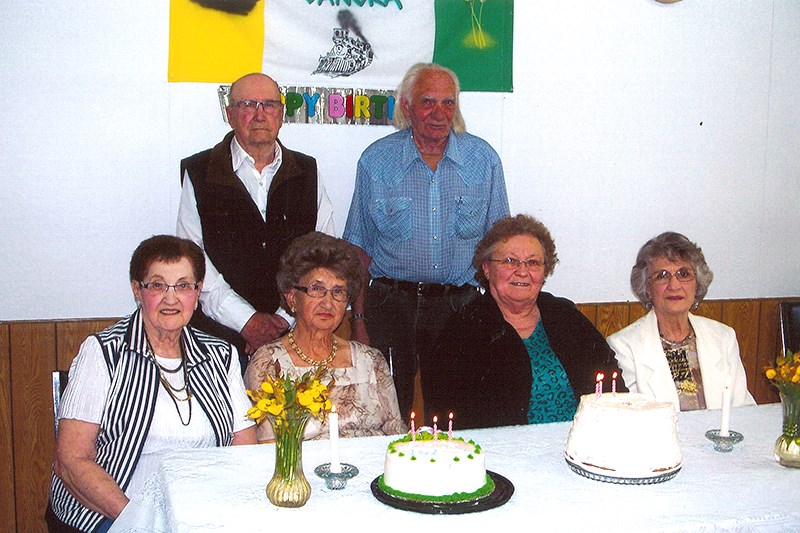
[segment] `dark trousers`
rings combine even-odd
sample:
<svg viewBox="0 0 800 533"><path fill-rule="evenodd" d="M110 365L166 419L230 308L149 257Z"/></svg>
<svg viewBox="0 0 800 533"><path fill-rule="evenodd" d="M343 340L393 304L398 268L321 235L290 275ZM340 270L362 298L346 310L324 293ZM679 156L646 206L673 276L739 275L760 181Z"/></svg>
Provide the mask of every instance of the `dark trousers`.
<svg viewBox="0 0 800 533"><path fill-rule="evenodd" d="M424 376L427 362L436 354L430 354L431 347L449 318L479 295L478 288L470 286L459 287L423 284L420 288L414 284L403 282L393 282L382 278L373 280L367 291L366 300L367 329L371 344L382 352L388 363L392 372L397 393L401 416L407 420L411 411L414 397L414 380L418 367Z"/></svg>

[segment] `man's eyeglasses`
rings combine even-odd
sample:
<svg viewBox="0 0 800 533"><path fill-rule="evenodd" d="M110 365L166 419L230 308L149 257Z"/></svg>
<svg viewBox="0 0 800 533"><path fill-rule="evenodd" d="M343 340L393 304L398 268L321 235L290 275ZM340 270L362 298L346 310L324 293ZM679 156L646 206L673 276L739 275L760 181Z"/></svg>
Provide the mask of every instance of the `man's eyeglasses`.
<svg viewBox="0 0 800 533"><path fill-rule="evenodd" d="M507 270L515 270L519 268L524 264L529 271L538 271L544 269L544 265L539 259L534 259L522 260L510 257L502 259L489 259L489 261L498 263L499 266Z"/></svg>
<svg viewBox="0 0 800 533"><path fill-rule="evenodd" d="M348 300L349 293L346 289L337 287L332 289L329 289L321 285L301 286L297 285L293 287L304 292L310 297L319 299L324 297L329 292L334 300L341 302L347 302Z"/></svg>
<svg viewBox="0 0 800 533"><path fill-rule="evenodd" d="M271 115L275 115L282 111L283 105L280 100L265 100L261 101L249 100L244 100L229 104L233 107L237 107L242 112L247 115L255 115L257 112L260 106L264 112Z"/></svg>
<svg viewBox="0 0 800 533"><path fill-rule="evenodd" d="M197 290L199 286L199 283L193 282L181 282L174 284L169 284L158 281L154 281L150 282L140 282L140 287L148 291L153 294L166 294L171 287L177 293L182 295L191 293Z"/></svg>
<svg viewBox="0 0 800 533"><path fill-rule="evenodd" d="M680 283L688 283L695 279L695 273L693 269L684 267L679 269L674 274L666 270L661 270L651 275L650 280L657 285L666 285L670 283L673 277Z"/></svg>

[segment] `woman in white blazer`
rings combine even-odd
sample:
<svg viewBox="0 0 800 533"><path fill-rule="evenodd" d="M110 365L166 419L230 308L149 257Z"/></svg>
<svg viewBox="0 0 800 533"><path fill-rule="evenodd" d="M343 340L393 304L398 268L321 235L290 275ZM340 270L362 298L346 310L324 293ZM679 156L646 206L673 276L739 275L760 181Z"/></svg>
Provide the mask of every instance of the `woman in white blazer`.
<svg viewBox="0 0 800 533"><path fill-rule="evenodd" d="M732 388L732 402L734 406L756 404L747 389L745 375L734 330L719 322L689 313L704 299L713 277L700 248L682 234L666 232L648 241L640 250L631 273L631 286L638 299L650 310L648 314L607 339L616 356L625 383L630 391L642 393L662 401L672 401L679 410L710 409L721 408L723 388L729 375Z"/></svg>

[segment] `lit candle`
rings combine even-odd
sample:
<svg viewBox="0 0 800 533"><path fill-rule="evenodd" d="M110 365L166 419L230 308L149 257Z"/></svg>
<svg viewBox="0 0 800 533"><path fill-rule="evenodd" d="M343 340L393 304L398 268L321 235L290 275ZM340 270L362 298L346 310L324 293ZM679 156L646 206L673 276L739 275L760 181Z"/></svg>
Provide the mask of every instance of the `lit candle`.
<svg viewBox="0 0 800 533"><path fill-rule="evenodd" d="M331 411L328 417L329 429L330 450L331 454L330 467L330 473L340 473L342 472L339 454L339 430L338 415L335 406L332 406Z"/></svg>
<svg viewBox="0 0 800 533"><path fill-rule="evenodd" d="M618 374L615 370L612 375L612 395L616 396L616 379Z"/></svg>
<svg viewBox="0 0 800 533"><path fill-rule="evenodd" d="M437 428L438 417L434 415L433 420L433 426L434 440L438 440L438 426Z"/></svg>
<svg viewBox="0 0 800 533"><path fill-rule="evenodd" d="M410 423L412 441L415 441L416 434L415 425L415 414L412 410L410 417L411 418Z"/></svg>
<svg viewBox="0 0 800 533"><path fill-rule="evenodd" d="M719 435L723 437L729 437L730 433L729 429L730 423L730 414L732 399L732 378L729 373L726 378L723 390L722 397L721 425Z"/></svg>
<svg viewBox="0 0 800 533"><path fill-rule="evenodd" d="M448 440L452 440L453 417L453 412L449 413L448 434Z"/></svg>
<svg viewBox="0 0 800 533"><path fill-rule="evenodd" d="M602 393L602 382L604 378L604 374L599 372L596 376L596 398L600 397Z"/></svg>

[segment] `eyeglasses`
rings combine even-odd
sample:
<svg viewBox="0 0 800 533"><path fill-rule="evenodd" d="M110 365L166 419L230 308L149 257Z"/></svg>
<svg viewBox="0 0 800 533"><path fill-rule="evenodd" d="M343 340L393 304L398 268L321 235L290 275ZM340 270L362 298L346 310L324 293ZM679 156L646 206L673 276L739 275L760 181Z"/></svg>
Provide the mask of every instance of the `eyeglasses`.
<svg viewBox="0 0 800 533"><path fill-rule="evenodd" d="M538 271L543 269L544 265L540 260L536 259L520 260L512 257L508 257L503 259L489 259L489 261L498 263L500 267L506 270L515 270L519 268L524 264L529 271Z"/></svg>
<svg viewBox="0 0 800 533"><path fill-rule="evenodd" d="M651 275L650 280L657 285L666 285L670 283L673 277L680 283L687 283L695 280L695 272L690 268L685 267L680 269L673 273L666 270L661 270Z"/></svg>
<svg viewBox="0 0 800 533"><path fill-rule="evenodd" d="M301 286L297 285L293 287L304 292L310 297L319 299L324 297L329 292L334 300L340 302L348 302L349 292L345 289L338 287L331 289L329 289L321 285Z"/></svg>
<svg viewBox="0 0 800 533"><path fill-rule="evenodd" d="M249 116L257 113L259 106L266 113L272 115L278 114L282 109L283 105L280 100L271 100L266 100L261 101L249 100L244 100L229 104L233 107L236 107L243 113Z"/></svg>
<svg viewBox="0 0 800 533"><path fill-rule="evenodd" d="M185 295L197 290L200 284L196 282L180 282L173 285L158 281L153 281L151 282L139 282L140 287L148 291L153 294L166 294L171 287L178 295Z"/></svg>

